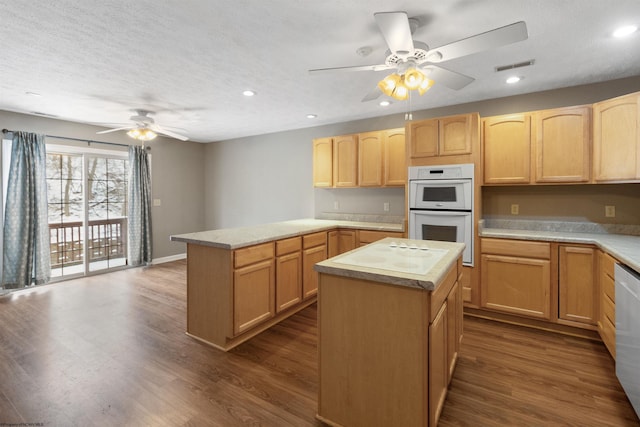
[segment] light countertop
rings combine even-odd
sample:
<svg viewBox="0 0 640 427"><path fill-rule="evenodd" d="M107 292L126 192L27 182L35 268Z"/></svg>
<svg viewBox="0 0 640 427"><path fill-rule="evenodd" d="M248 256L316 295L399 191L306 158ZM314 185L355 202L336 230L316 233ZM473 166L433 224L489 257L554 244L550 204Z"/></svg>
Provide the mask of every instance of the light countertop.
<svg viewBox="0 0 640 427"><path fill-rule="evenodd" d="M403 224L333 220L313 219L301 219L260 225L213 230L176 235L169 237L173 241L216 247L224 249L235 249L275 240L328 230L335 228L360 229L379 231L404 232Z"/></svg>
<svg viewBox="0 0 640 427"><path fill-rule="evenodd" d="M553 231L527 230L492 228L485 228L479 231L480 237L488 237L512 239L546 241L566 243L572 243L591 244L597 246L634 270L640 272L640 236L614 234Z"/></svg>
<svg viewBox="0 0 640 427"><path fill-rule="evenodd" d="M464 243L458 243L404 239L386 238L379 241L315 264L314 268L317 272L389 284L433 291L440 284L448 271L461 255L465 247Z"/></svg>

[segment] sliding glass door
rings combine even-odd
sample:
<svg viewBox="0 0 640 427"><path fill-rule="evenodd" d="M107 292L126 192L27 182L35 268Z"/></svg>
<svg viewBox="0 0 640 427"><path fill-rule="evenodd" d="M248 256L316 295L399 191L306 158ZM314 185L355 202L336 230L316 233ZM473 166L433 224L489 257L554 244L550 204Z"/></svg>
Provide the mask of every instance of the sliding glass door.
<svg viewBox="0 0 640 427"><path fill-rule="evenodd" d="M48 188L50 243L52 277L69 277L127 265L127 158L121 155L90 154L79 152L56 152L47 150L47 182Z"/></svg>

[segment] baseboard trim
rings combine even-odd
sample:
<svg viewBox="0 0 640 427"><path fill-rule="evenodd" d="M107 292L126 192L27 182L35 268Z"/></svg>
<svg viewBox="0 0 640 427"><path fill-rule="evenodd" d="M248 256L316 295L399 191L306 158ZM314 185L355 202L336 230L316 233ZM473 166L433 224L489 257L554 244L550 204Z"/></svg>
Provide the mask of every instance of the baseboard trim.
<svg viewBox="0 0 640 427"><path fill-rule="evenodd" d="M153 265L170 262L179 260L186 259L187 256L186 253L181 253L183 254L179 254L165 257L158 258L154 258L152 261L152 265Z"/></svg>

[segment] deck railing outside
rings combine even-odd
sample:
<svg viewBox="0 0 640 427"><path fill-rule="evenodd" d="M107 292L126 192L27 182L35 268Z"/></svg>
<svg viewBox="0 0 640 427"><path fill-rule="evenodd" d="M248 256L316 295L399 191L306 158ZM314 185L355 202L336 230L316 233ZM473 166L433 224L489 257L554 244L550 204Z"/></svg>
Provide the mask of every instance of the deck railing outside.
<svg viewBox="0 0 640 427"><path fill-rule="evenodd" d="M87 253L90 262L121 258L126 258L127 254L127 217L120 217L110 219L90 220L88 224ZM83 221L64 223L49 223L50 239L51 269L83 264Z"/></svg>

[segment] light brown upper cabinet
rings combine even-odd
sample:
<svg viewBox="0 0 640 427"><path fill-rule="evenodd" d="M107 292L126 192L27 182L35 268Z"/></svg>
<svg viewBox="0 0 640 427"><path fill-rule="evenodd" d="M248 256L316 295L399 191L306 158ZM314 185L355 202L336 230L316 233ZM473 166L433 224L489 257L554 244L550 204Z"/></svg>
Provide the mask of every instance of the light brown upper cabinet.
<svg viewBox="0 0 640 427"><path fill-rule="evenodd" d="M531 118L529 114L512 114L501 116L491 117L483 119L483 142L484 184L521 184L530 182L531 144Z"/></svg>
<svg viewBox="0 0 640 427"><path fill-rule="evenodd" d="M314 187L333 187L333 138L320 138L313 140L313 183Z"/></svg>
<svg viewBox="0 0 640 427"><path fill-rule="evenodd" d="M472 131L474 120L474 115L477 116L477 113L423 120L409 123L410 137L410 157L414 158L444 156L470 154L472 150Z"/></svg>
<svg viewBox="0 0 640 427"><path fill-rule="evenodd" d="M593 169L594 178L596 182L640 180L640 92L597 103L593 105L594 122L593 129L594 156Z"/></svg>
<svg viewBox="0 0 640 427"><path fill-rule="evenodd" d="M384 140L383 144L384 155L383 186L405 186L407 179L406 144L405 139L405 128L399 128L397 129L391 129L383 131Z"/></svg>
<svg viewBox="0 0 640 427"><path fill-rule="evenodd" d="M358 134L358 185L362 187L403 186L406 182L406 176L407 170L406 166L404 128L385 130Z"/></svg>
<svg viewBox="0 0 640 427"><path fill-rule="evenodd" d="M333 175L335 187L357 187L358 143L358 139L356 135L345 135L333 137Z"/></svg>
<svg viewBox="0 0 640 427"><path fill-rule="evenodd" d="M591 121L591 108L586 106L539 111L533 114L534 125L531 127L534 134L535 157L531 159L535 165L535 183L553 183L586 182L590 181Z"/></svg>
<svg viewBox="0 0 640 427"><path fill-rule="evenodd" d="M367 186L378 187L383 185L383 132L378 131L363 133L359 134L358 155L358 169L359 177L358 181L360 186Z"/></svg>

